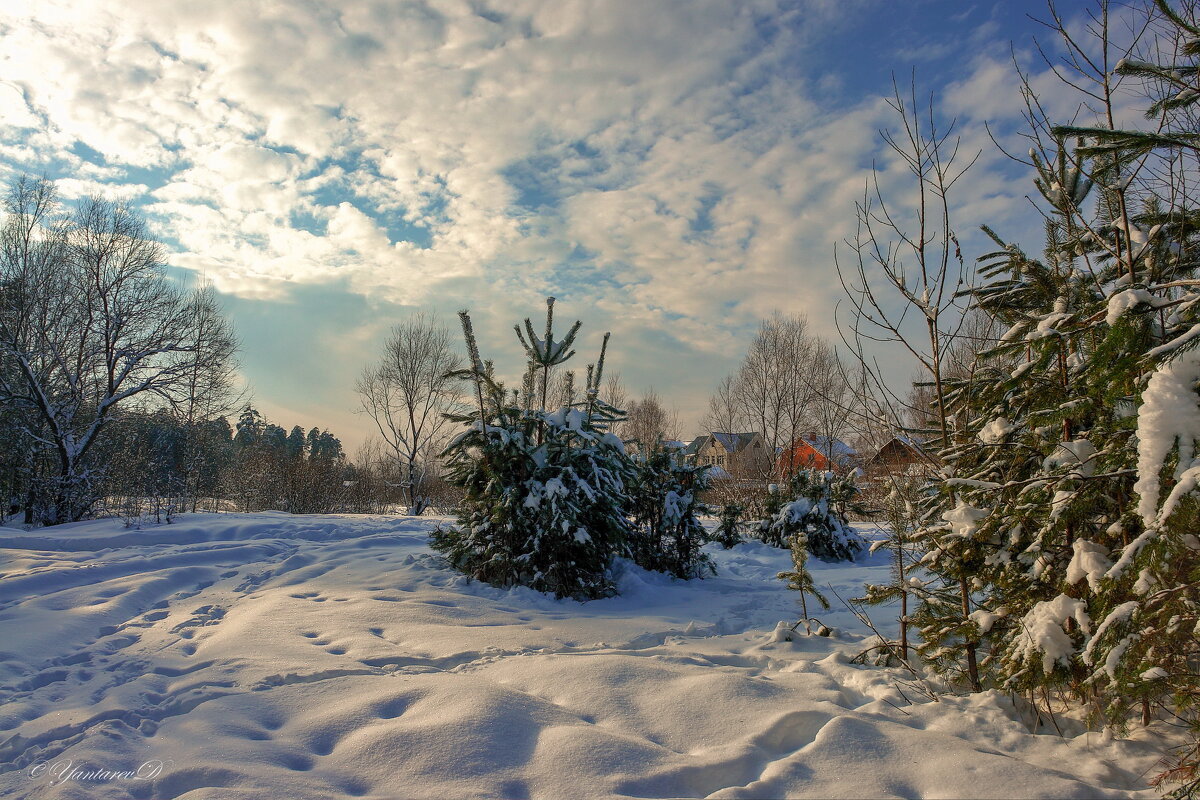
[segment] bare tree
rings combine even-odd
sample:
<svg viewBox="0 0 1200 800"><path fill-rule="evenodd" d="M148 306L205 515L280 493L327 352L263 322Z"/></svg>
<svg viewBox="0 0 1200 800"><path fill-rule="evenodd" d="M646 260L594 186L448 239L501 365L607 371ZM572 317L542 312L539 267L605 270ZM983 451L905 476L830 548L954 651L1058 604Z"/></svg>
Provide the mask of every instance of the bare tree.
<svg viewBox="0 0 1200 800"><path fill-rule="evenodd" d="M814 396L813 385L817 339L809 331L806 318L799 316L787 316L777 313L767 320L763 320L732 385L733 397L743 419L750 424L751 429L761 432L773 453L795 440L804 427L807 408Z"/></svg>
<svg viewBox="0 0 1200 800"><path fill-rule="evenodd" d="M706 432L719 431L736 431L743 427L745 421L735 395L735 379L733 375L728 375L721 380L709 400L708 408L700 423Z"/></svg>
<svg viewBox="0 0 1200 800"><path fill-rule="evenodd" d="M187 311L191 318L187 340L194 354L188 369L182 375L180 397L174 399L173 409L183 428L184 507L189 501L194 512L198 507L201 490L201 474L204 461L209 457L211 428L208 424L238 407L245 401L245 390L239 390L235 357L240 344L230 323L222 313L213 286L205 286L194 293L188 302Z"/></svg>
<svg viewBox="0 0 1200 800"><path fill-rule="evenodd" d="M709 408L703 422L709 431L740 432L761 432L772 453L778 452L808 432L821 431L835 437L842 435L846 427L848 396L846 372L834 348L811 332L804 317L776 314L763 321L737 372L723 380L710 399Z"/></svg>
<svg viewBox="0 0 1200 800"><path fill-rule="evenodd" d="M6 364L0 371L0 403L30 411L27 435L48 454L53 467L39 483L33 501L36 522L51 524L83 518L94 505L98 474L88 457L121 405L132 402L178 406L187 396L188 377L205 357L230 357L202 351L194 335L195 316L187 294L165 276L162 246L148 235L143 221L127 204L94 197L83 200L70 217L63 212L51 181L22 178L13 181L5 201L6 218L0 232L0 356Z"/></svg>
<svg viewBox="0 0 1200 800"><path fill-rule="evenodd" d="M355 384L364 411L370 416L399 468L410 515L421 515L429 503L422 489L428 465L442 443L450 424L444 414L458 409L463 399L456 381L446 376L461 367L461 359L450 347L450 331L426 314L420 313L393 327L384 345L384 354L379 362L366 368Z"/></svg>
<svg viewBox="0 0 1200 800"><path fill-rule="evenodd" d="M852 429L852 417L855 400L851 381L836 349L826 341L818 340L813 345L808 362L807 378L811 398L805 410L804 419L810 431L817 434L816 447L830 464L842 469L851 466L847 461L849 454L842 451L839 445Z"/></svg>
<svg viewBox="0 0 1200 800"><path fill-rule="evenodd" d="M622 429L622 436L625 440L635 442L639 452L649 452L659 441L678 440L681 434L677 411L665 407L657 393L651 388L638 400L628 402L627 418Z"/></svg>
<svg viewBox="0 0 1200 800"><path fill-rule="evenodd" d="M951 446L952 424L946 412L947 355L960 333L963 311L958 292L971 281L951 219L951 191L979 155L962 157L953 122L943 127L936 116L932 99L925 105L918 104L915 83L905 96L896 84L890 103L899 122L898 131L882 130L881 137L893 155L904 168L912 184L913 206L904 208L887 202L877 169L856 209L857 225L855 236L847 242L852 257L848 261L834 253L838 274L851 306L848 334L842 335L876 389L882 410L898 428L904 401L886 384L885 371L876 360L866 358L864 342L898 345L913 358L932 389L937 435L942 450ZM975 640L964 641L967 677L973 690L981 690ZM959 582L962 618L967 620L971 612L969 577L964 566Z"/></svg>

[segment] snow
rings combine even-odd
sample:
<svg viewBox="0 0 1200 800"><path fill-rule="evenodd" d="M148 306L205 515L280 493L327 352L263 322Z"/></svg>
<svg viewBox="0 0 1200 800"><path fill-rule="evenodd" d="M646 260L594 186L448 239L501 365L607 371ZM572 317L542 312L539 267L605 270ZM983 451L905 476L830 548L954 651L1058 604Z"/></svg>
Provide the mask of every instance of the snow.
<svg viewBox="0 0 1200 800"><path fill-rule="evenodd" d="M1005 614L996 612L990 612L983 609L977 609L969 614L969 619L977 625L982 634L986 634L992 627L996 621L1006 615Z"/></svg>
<svg viewBox="0 0 1200 800"><path fill-rule="evenodd" d="M1139 605L1137 601L1128 601L1121 604L1111 611L1098 627L1085 649L1083 656L1085 663L1094 664L1093 654L1095 646L1101 641L1110 628L1126 623L1138 609ZM1115 674L1113 670L1108 669L1110 677Z"/></svg>
<svg viewBox="0 0 1200 800"><path fill-rule="evenodd" d="M1195 443L1200 437L1200 398L1195 387L1200 379L1200 349L1191 349L1160 366L1149 379L1138 414L1137 428L1138 450L1138 478L1134 487L1139 496L1138 511L1149 529L1162 523L1183 493L1177 485L1163 508L1159 510L1160 471L1174 448L1178 445L1178 463L1174 477L1179 480L1193 465ZM1194 479L1186 490L1194 488Z"/></svg>
<svg viewBox="0 0 1200 800"><path fill-rule="evenodd" d="M1085 633L1090 630L1090 620L1086 612L1086 604L1082 601L1061 594L1050 601L1040 601L1024 616L1014 649L1016 658L1021 661L1035 661L1040 658L1041 668L1045 674L1050 674L1057 662L1068 667L1075 652L1074 644L1066 631L1067 620L1074 619Z"/></svg>
<svg viewBox="0 0 1200 800"><path fill-rule="evenodd" d="M1123 314L1132 309L1140 307L1154 307L1156 298L1145 289L1135 288L1114 293L1108 300L1106 315L1106 325L1113 326Z"/></svg>
<svg viewBox="0 0 1200 800"><path fill-rule="evenodd" d="M980 522L988 515L987 511L976 508L959 500L955 508L942 514L942 518L949 524L952 535L963 538L969 538L973 536Z"/></svg>
<svg viewBox="0 0 1200 800"><path fill-rule="evenodd" d="M1057 328L1064 323L1072 321L1073 316L1067 309L1066 299L1060 297L1055 302L1054 311L1039 320L1034 330L1028 332L1024 338L1028 341L1033 341L1049 337L1062 335Z"/></svg>
<svg viewBox="0 0 1200 800"><path fill-rule="evenodd" d="M1101 579L1106 575L1112 564L1108 557L1108 549L1097 543L1084 539L1078 539L1073 544L1073 555L1066 572L1065 580L1068 585L1075 585L1082 579L1086 578L1090 588L1094 591L1099 589Z"/></svg>
<svg viewBox="0 0 1200 800"><path fill-rule="evenodd" d="M1156 797L1142 776L1153 772L1164 745L1152 731L1113 741L1062 719L1063 737L1044 726L1031 733L1032 716L1021 702L997 691L929 700L914 690L906 672L850 664L871 639L840 603L820 617L833 637L775 633L799 618L797 598L774 575L791 567L789 552L755 543L711 550L719 576L685 583L618 561L613 575L622 595L584 604L523 589L501 590L465 580L427 548L427 534L442 518L260 515L185 515L174 524L127 531L116 521L95 521L33 531L0 529L0 795L6 798L394 797ZM848 599L888 575L889 555L881 551L851 564L807 563L818 585ZM109 780L55 780L65 762ZM894 634L893 608L874 611L886 634Z"/></svg>
<svg viewBox="0 0 1200 800"><path fill-rule="evenodd" d="M1077 473L1084 477L1089 477L1095 473L1095 462L1098 452L1095 446L1087 439L1078 439L1070 441L1059 442L1053 451L1043 462L1043 469L1047 471L1054 471L1064 467L1070 472Z"/></svg>
<svg viewBox="0 0 1200 800"><path fill-rule="evenodd" d="M1010 421L1003 417L999 417L992 420L982 427L978 434L978 438L985 444L998 444L1002 441L1017 428Z"/></svg>

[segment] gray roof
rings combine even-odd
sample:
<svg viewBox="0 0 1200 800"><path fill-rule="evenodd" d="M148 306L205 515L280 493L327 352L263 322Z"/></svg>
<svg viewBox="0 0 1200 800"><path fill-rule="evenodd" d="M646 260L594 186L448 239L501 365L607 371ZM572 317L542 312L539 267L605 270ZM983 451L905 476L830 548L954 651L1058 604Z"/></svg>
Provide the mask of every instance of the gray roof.
<svg viewBox="0 0 1200 800"><path fill-rule="evenodd" d="M709 444L710 439L715 439L724 449L728 453L732 454L740 452L747 447L757 434L756 432L737 433L721 432L712 432L708 435L699 436L689 444L685 451L686 455L694 455Z"/></svg>

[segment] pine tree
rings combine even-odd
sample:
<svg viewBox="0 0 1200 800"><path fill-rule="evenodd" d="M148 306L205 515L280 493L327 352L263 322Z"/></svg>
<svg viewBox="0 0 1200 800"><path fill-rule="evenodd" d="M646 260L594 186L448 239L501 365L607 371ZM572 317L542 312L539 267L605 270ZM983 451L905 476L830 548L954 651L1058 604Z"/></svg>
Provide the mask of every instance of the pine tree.
<svg viewBox="0 0 1200 800"><path fill-rule="evenodd" d="M622 414L598 398L608 338L607 333L596 365L589 366L587 387L582 404L550 411L527 400L534 380L526 380L525 398L508 394L481 357L468 313L461 313L470 366L457 373L474 383L479 415L454 415L450 418L469 426L445 449L449 480L464 490L457 526L439 529L431 537L431 545L448 558L452 565L472 577L502 587L521 585L582 601L614 594L611 566L614 557L627 554L630 526L625 514L627 488L635 474L621 442L607 427ZM548 301L545 339L536 338L527 319L528 338L517 333L529 357L528 376L546 378L548 367L566 362L580 322L560 341L555 341L552 328L553 297ZM545 379L538 394L545 396Z"/></svg>
<svg viewBox="0 0 1200 800"><path fill-rule="evenodd" d="M799 592L802 614L801 622L809 629L810 618L807 607L807 594L811 593L824 609L829 609L828 600L816 589L814 581L807 567L809 544L805 530L799 530L791 535L790 547L793 563L793 570L778 573L777 578L787 581L787 588Z"/></svg>
<svg viewBox="0 0 1200 800"><path fill-rule="evenodd" d="M917 507L920 503L923 481L914 477L896 475L889 478L891 488L882 506L887 537L872 545L872 553L877 549L888 549L892 555L889 584L867 584L864 597L855 600L873 605L899 600L899 639L894 646L898 649L900 660L909 661L910 600L921 583L921 579L913 575L915 556L916 527L914 522L918 517ZM884 648L890 652L893 645L887 644Z"/></svg>
<svg viewBox="0 0 1200 800"><path fill-rule="evenodd" d="M257 444L262 435L265 424L260 413L255 409L248 405L243 408L236 426L236 433L234 437L235 448L246 448Z"/></svg>
<svg viewBox="0 0 1200 800"><path fill-rule="evenodd" d="M773 528L776 519L785 504L785 499L778 484L769 484L767 494L762 505L762 517L758 520L756 533L759 540L766 544L777 547L788 546L787 542L778 535L778 530Z"/></svg>
<svg viewBox="0 0 1200 800"><path fill-rule="evenodd" d="M1036 260L991 234L1002 249L981 259L982 285L971 291L980 308L1009 326L999 345L982 354L972 379L955 383L946 398L960 427L954 445L942 455L951 476L929 514L924 566L935 578L919 613L926 655L951 672L957 667L953 642L974 639L983 643L985 679L1010 689L1085 697L1107 722L1122 727L1137 709L1146 722L1159 702L1189 720L1197 698L1196 587L1199 576L1189 542L1196 522L1189 469L1200 438L1198 370L1191 350L1200 330L1195 289L1196 213L1181 190L1145 166L1160 148L1181 147L1186 140L1094 128L1058 128L1054 149L1033 151L1036 181L1048 218L1044 256ZM1197 72L1122 61L1116 74L1186 75L1190 87ZM962 574L972 574L971 595L956 614L946 589ZM1156 106L1158 113L1180 108L1181 93ZM1200 31L1184 27L1192 44L1200 40ZM1194 61L1200 46L1183 50Z"/></svg>
<svg viewBox="0 0 1200 800"><path fill-rule="evenodd" d="M714 533L713 540L719 544L725 549L731 549L742 541L741 531L744 508L740 503L728 503L722 507L717 529Z"/></svg>
<svg viewBox="0 0 1200 800"><path fill-rule="evenodd" d="M862 539L847 522L846 510L862 511L855 498L858 492L852 476L817 470L799 470L791 476L786 492L778 495L793 498L782 503L774 516L767 518L762 541L775 546L790 545L797 534L804 533L810 554L827 561L851 560L866 547Z"/></svg>
<svg viewBox="0 0 1200 800"><path fill-rule="evenodd" d="M633 560L643 568L665 572L681 579L699 578L715 572L711 559L702 549L709 537L697 515L707 509L699 501L699 493L706 487L708 467L677 463L670 452L660 445L636 460L630 502L633 526L630 539L630 553Z"/></svg>
<svg viewBox="0 0 1200 800"><path fill-rule="evenodd" d="M305 455L306 447L306 441L304 432L300 425L295 425L288 434L287 441L287 454L290 459L297 460L301 458Z"/></svg>

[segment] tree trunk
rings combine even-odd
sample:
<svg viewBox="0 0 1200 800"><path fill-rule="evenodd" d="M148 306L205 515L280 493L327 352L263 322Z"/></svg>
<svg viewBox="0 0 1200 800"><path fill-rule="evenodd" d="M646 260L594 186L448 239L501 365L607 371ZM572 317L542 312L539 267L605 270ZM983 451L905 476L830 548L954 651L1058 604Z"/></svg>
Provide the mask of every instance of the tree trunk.
<svg viewBox="0 0 1200 800"><path fill-rule="evenodd" d="M972 691L977 692L983 691L979 677L976 648L978 644L966 638L964 645L967 661L968 676ZM964 620L968 619L970 614L969 595L966 579L960 577L960 593L962 605L962 612Z"/></svg>

